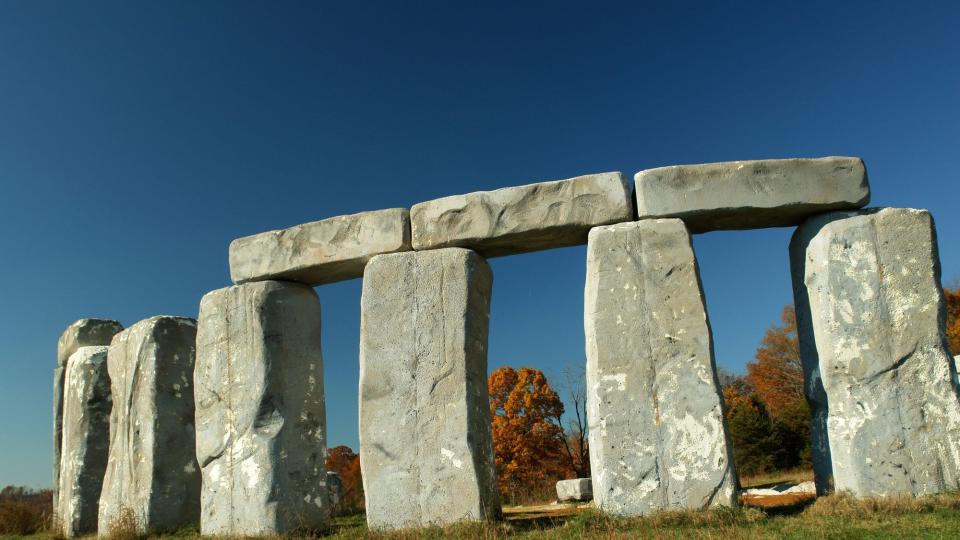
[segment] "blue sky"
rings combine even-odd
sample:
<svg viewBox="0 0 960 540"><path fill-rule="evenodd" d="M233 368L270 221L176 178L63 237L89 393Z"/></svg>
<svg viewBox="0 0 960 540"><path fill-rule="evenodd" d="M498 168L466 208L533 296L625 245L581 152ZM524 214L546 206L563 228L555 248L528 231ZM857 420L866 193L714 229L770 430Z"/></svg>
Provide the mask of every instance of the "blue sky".
<svg viewBox="0 0 960 540"><path fill-rule="evenodd" d="M0 484L50 485L50 385L57 337L70 322L81 317L113 317L128 325L154 314L195 315L203 293L228 285L227 246L234 237L363 210L405 206L434 197L613 170L628 172L671 164L798 156L857 155L867 160L875 206L929 207L937 221L945 280L960 276L957 162L960 157L960 10L955 3L934 4L877 2L629 3L488 2L462 6L452 2L61 2L6 0L0 4L0 381ZM582 312L585 247L491 260L495 274L489 365L535 366L556 378L565 366L584 363ZM720 366L742 372L765 329L791 300L787 253L790 228L759 231L711 233L695 238ZM359 280L321 287L329 443L356 446Z"/></svg>

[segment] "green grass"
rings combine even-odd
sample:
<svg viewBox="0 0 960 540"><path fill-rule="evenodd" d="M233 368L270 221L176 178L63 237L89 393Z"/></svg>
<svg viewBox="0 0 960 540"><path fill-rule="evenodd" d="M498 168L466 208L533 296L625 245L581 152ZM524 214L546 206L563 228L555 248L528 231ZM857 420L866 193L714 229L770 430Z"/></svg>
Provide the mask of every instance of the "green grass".
<svg viewBox="0 0 960 540"><path fill-rule="evenodd" d="M781 515L768 514L753 508L661 512L644 518L613 518L591 509L565 518L544 517L494 523L477 523L386 533L368 532L362 515L334 518L325 538L387 540L459 538L470 539L579 539L583 538L610 539L644 538L681 539L695 538L728 540L762 538L806 539L811 538L960 538L960 492L917 499L889 499L857 500L843 494L823 497L804 508L794 508ZM159 536L154 538L197 538L195 530L172 536ZM49 540L52 536L34 535L25 538Z"/></svg>

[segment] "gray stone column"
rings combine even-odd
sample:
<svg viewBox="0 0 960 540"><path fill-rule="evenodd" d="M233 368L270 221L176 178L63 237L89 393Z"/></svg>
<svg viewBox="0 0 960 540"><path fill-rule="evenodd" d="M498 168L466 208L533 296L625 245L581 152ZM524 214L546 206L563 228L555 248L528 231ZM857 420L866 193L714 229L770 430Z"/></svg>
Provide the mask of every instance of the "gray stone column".
<svg viewBox="0 0 960 540"><path fill-rule="evenodd" d="M499 512L490 423L486 359L492 273L485 260L470 250L456 248L375 256L365 269L362 298L360 360L360 450L368 524L371 529L393 529L497 517Z"/></svg>
<svg viewBox="0 0 960 540"><path fill-rule="evenodd" d="M722 409L722 398L715 370L712 339L690 235L680 219L658 219L593 228L589 234L584 311L587 359L587 399L593 496L599 509L618 515L639 515L667 508L703 508L716 505L735 505L736 477Z"/></svg>
<svg viewBox="0 0 960 540"><path fill-rule="evenodd" d="M195 386L197 433L196 454L203 474L201 532L205 535L236 536L265 536L324 526L329 513L325 464L325 417L320 305L316 294L310 286L288 282L262 281L221 289L205 295L200 305Z"/></svg>
<svg viewBox="0 0 960 540"><path fill-rule="evenodd" d="M107 370L107 346L79 347L69 358L66 370L63 403L63 414L62 461L60 470L58 506L54 509L58 524L63 535L70 537L97 532L98 507L109 448L109 422L112 405L110 390L110 379Z"/></svg>
<svg viewBox="0 0 960 540"><path fill-rule="evenodd" d="M806 379L805 389L813 411L813 455L818 491L848 490L860 496L922 495L960 488L960 405L944 331L945 315L935 231L930 213L922 210L888 208L829 214L810 219L796 231L790 246L799 337Z"/></svg>
<svg viewBox="0 0 960 540"><path fill-rule="evenodd" d="M101 536L109 535L117 520L133 519L140 530L155 531L171 531L199 522L200 473L195 454L194 403L193 384L196 331L196 321L188 318L160 316L141 321L115 336L108 351L108 368L114 405L111 413L109 456L99 505L98 532Z"/></svg>
<svg viewBox="0 0 960 540"><path fill-rule="evenodd" d="M66 365L69 358L78 348L88 346L105 346L110 344L112 337L124 328L118 321L97 319L80 319L69 326L62 334L58 341L57 360L57 366L54 370L53 403L53 509L58 508L58 498L61 452L63 405L63 388Z"/></svg>

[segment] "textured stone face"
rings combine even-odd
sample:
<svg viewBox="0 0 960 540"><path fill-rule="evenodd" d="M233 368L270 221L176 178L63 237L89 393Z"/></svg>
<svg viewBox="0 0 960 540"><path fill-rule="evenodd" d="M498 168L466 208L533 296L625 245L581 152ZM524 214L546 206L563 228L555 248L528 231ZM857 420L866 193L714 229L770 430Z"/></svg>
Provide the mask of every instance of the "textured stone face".
<svg viewBox="0 0 960 540"><path fill-rule="evenodd" d="M589 236L584 310L587 358L587 398L593 494L597 508L616 515L639 515L667 508L703 508L716 505L734 505L736 477L724 422L721 395L715 372L711 334L689 233L680 219L663 219L594 228Z"/></svg>
<svg viewBox="0 0 960 540"><path fill-rule="evenodd" d="M488 322L492 275L488 264L473 252L461 248L376 256L365 270L361 306L360 381L360 451L368 525L373 529L394 529L488 518L499 514L490 425L486 366Z"/></svg>
<svg viewBox="0 0 960 540"><path fill-rule="evenodd" d="M744 229L798 225L809 216L833 210L856 209L869 203L870 191L865 168L862 159L849 157L827 157L816 159L796 159L743 161L662 167L639 172L635 176L637 208L640 219L671 217L682 218L693 233L727 229Z"/></svg>
<svg viewBox="0 0 960 540"><path fill-rule="evenodd" d="M409 212L405 209L388 209L336 217L296 226L288 229L271 231L237 239L231 243L229 253L231 276L235 283L275 279L295 281L312 285L328 283L360 277L367 262L375 255L411 250Z"/></svg>
<svg viewBox="0 0 960 540"><path fill-rule="evenodd" d="M98 507L104 473L106 468L109 444L109 419L112 406L110 390L110 380L107 370L107 347L103 346L81 347L69 358L66 369L64 396L64 421L61 470L58 505L55 511L64 536L72 537L97 531Z"/></svg>
<svg viewBox="0 0 960 540"><path fill-rule="evenodd" d="M411 210L412 241L414 250L423 250L447 247L463 247L471 249L486 257L508 255L585 243L589 229L594 226L632 220L633 211L628 182L620 172L589 175L569 179L447 197L415 205Z"/></svg>
<svg viewBox="0 0 960 540"><path fill-rule="evenodd" d="M590 478L580 478L578 479L565 480L557 482L556 487L557 497L559 502L576 501L588 501L592 499L592 487Z"/></svg>
<svg viewBox="0 0 960 540"><path fill-rule="evenodd" d="M935 230L929 212L909 209L885 209L848 213L835 213L811 219L796 231L790 246L799 335L807 395L813 409L813 457L818 491L848 490L859 496L922 495L960 488L960 404L943 331L944 313Z"/></svg>
<svg viewBox="0 0 960 540"><path fill-rule="evenodd" d="M69 357L80 347L93 346L109 346L113 337L118 333L123 330L123 326L117 321L101 319L81 319L67 327L59 339L57 360L59 367L64 367Z"/></svg>
<svg viewBox="0 0 960 540"><path fill-rule="evenodd" d="M123 329L119 322L111 320L95 319L80 319L69 326L62 334L58 341L57 362L58 367L54 369L53 412L53 500L54 509L58 507L59 474L61 457L62 422L63 406L63 388L66 364L68 359L78 348L88 346L105 346L110 344L113 336Z"/></svg>
<svg viewBox="0 0 960 540"><path fill-rule="evenodd" d="M208 294L201 300L195 381L197 454L203 477L201 531L205 535L236 536L263 536L283 534L297 528L314 529L325 524L328 513L325 459L325 417L320 307L316 293L308 286L291 282L263 281L221 289Z"/></svg>
<svg viewBox="0 0 960 540"><path fill-rule="evenodd" d="M194 319L162 316L141 321L115 336L108 351L108 368L114 405L111 413L109 455L99 506L98 533L109 536L112 524L125 515L132 517L141 530L170 531L199 522L200 474L195 455L194 402L193 383L196 331Z"/></svg>

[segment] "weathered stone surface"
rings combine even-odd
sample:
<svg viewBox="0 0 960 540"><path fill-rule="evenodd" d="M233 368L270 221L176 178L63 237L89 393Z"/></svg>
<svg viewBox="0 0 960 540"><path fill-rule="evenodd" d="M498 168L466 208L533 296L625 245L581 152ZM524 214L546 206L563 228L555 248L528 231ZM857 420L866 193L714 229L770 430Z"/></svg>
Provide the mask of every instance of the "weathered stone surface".
<svg viewBox="0 0 960 540"><path fill-rule="evenodd" d="M847 490L861 496L922 495L960 488L960 405L943 334L944 316L936 236L931 216L926 211L907 209L872 210L836 213L813 218L798 229L791 242L791 258L801 353L805 374L807 396L812 405L813 458L818 491Z"/></svg>
<svg viewBox="0 0 960 540"><path fill-rule="evenodd" d="M593 495L598 508L617 515L639 515L666 508L703 508L715 505L734 505L736 478L721 406L722 401L714 364L712 340L690 235L680 219L663 219L593 228L589 236L584 309L587 359L587 398Z"/></svg>
<svg viewBox="0 0 960 540"><path fill-rule="evenodd" d="M69 357L81 347L90 346L104 346L109 345L114 335L124 329L118 321L99 319L80 319L69 326L62 334L58 341L57 366L54 370L53 413L53 507L58 508L58 496L61 453L62 423L63 405L63 388L66 364Z"/></svg>
<svg viewBox="0 0 960 540"><path fill-rule="evenodd" d="M412 243L415 250L455 247L471 248L487 258L585 243L590 227L632 220L633 210L628 182L621 172L582 176L569 179L447 197L414 205L411 210Z"/></svg>
<svg viewBox="0 0 960 540"><path fill-rule="evenodd" d="M236 536L263 536L283 534L297 528L315 529L324 525L329 511L325 465L325 417L320 305L315 291L309 286L290 282L264 281L221 289L205 295L200 305L195 384L197 445L196 452L203 477L201 527L203 535Z"/></svg>
<svg viewBox="0 0 960 540"><path fill-rule="evenodd" d="M579 479L564 480L556 483L556 487L557 497L559 502L577 501L590 501L592 498L592 486L590 478L577 478Z"/></svg>
<svg viewBox="0 0 960 540"><path fill-rule="evenodd" d="M343 510L344 488L342 478L336 472L328 471L327 476L328 501L331 515L339 515Z"/></svg>
<svg viewBox="0 0 960 540"><path fill-rule="evenodd" d="M365 270L361 306L360 377L360 451L368 525L373 529L393 529L495 517L499 512L488 403L486 356L492 275L488 264L472 251L455 249L385 255L373 258Z"/></svg>
<svg viewBox="0 0 960 540"><path fill-rule="evenodd" d="M109 346L114 336L124 329L118 321L102 319L80 319L67 327L59 339L57 360L59 367L64 367L69 357L81 347L92 346Z"/></svg>
<svg viewBox="0 0 960 540"><path fill-rule="evenodd" d="M860 208L869 202L870 191L865 168L862 159L849 157L827 157L816 159L795 159L743 161L662 167L638 172L635 176L637 208L640 219L672 217L682 218L693 233L715 230L776 227L797 225L809 216L833 210Z"/></svg>
<svg viewBox="0 0 960 540"><path fill-rule="evenodd" d="M328 283L360 277L367 262L375 255L411 250L409 212L405 209L387 209L330 218L285 229L266 232L237 239L230 244L229 254L231 277L235 283L275 279L295 281L312 285Z"/></svg>
<svg viewBox="0 0 960 540"><path fill-rule="evenodd" d="M141 530L162 531L174 530L199 521L200 474L195 454L194 403L193 382L196 333L196 321L188 318L161 316L141 321L115 336L108 351L108 368L114 405L111 412L109 456L99 506L98 531L100 535L109 535L113 524L125 516L130 516Z"/></svg>
<svg viewBox="0 0 960 540"><path fill-rule="evenodd" d="M109 423L111 408L110 379L107 370L107 347L103 346L79 347L68 360L65 379L63 416L64 420L61 470L58 506L54 509L63 533L67 538L95 532L97 528L99 498L108 456L109 440Z"/></svg>

